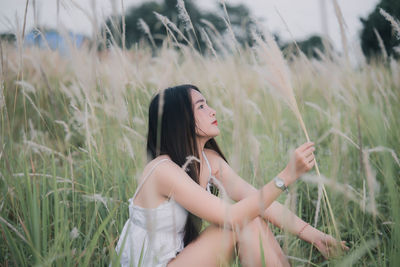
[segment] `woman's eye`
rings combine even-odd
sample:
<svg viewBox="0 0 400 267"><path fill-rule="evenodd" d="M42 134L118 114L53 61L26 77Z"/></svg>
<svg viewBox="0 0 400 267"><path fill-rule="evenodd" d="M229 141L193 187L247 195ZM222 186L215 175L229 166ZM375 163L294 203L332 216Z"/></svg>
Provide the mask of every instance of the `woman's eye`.
<svg viewBox="0 0 400 267"><path fill-rule="evenodd" d="M203 109L204 107L203 103L202 105L199 106L200 109Z"/></svg>

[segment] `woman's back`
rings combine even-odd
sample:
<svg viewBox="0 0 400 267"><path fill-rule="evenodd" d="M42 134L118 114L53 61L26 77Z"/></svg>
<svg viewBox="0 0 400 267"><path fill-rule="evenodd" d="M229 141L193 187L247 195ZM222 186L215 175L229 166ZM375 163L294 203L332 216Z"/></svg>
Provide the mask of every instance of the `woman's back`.
<svg viewBox="0 0 400 267"><path fill-rule="evenodd" d="M177 253L183 249L184 245L183 241L185 225L188 213L185 209L171 198L166 200L155 208L145 208L134 204L134 200L156 167L164 162L171 161L168 159L161 159L156 162L142 180L137 189L134 196L129 200L129 218L125 224L116 248L117 252L121 255L120 266L166 266L169 261L175 257Z"/></svg>

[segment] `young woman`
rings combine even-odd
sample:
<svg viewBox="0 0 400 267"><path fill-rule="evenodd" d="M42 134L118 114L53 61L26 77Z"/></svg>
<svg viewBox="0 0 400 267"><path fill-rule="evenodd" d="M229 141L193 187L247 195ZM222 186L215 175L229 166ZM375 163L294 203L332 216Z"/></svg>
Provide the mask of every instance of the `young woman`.
<svg viewBox="0 0 400 267"><path fill-rule="evenodd" d="M271 181L258 190L237 175L229 165L214 139L219 133L215 110L208 106L204 97L194 85L183 85L163 90L152 99L149 109L149 126L147 144L149 161L144 170L135 194L129 201L129 218L122 231L117 247L120 257L120 261L123 266L214 266L230 262L236 248L243 266L261 266L263 253L267 266L289 266L288 261L265 220L269 221L279 227L285 227L288 231L313 244L324 256L328 256L335 249L339 247L346 248L344 244L310 226L274 200L300 176L314 167L313 142L303 144L296 149L289 164ZM236 203L232 204L211 194L211 183L216 184ZM211 224L200 233L202 219L207 221Z"/></svg>

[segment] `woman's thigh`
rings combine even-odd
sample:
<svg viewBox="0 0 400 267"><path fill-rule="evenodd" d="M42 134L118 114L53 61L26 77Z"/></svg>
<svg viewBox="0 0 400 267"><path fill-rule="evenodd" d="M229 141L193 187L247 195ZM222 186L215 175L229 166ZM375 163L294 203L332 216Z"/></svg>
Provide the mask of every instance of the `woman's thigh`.
<svg viewBox="0 0 400 267"><path fill-rule="evenodd" d="M231 261L233 254L235 244L236 244L234 235L232 231L213 225L211 225L200 233L199 237L188 245L179 253L177 257L168 264L168 267L185 266L218 266L227 264Z"/></svg>
<svg viewBox="0 0 400 267"><path fill-rule="evenodd" d="M268 225L261 217L257 217L249 223L242 229L238 233L238 238L239 256L243 266L262 266L261 245L262 244L264 259L267 266L290 266L280 246Z"/></svg>

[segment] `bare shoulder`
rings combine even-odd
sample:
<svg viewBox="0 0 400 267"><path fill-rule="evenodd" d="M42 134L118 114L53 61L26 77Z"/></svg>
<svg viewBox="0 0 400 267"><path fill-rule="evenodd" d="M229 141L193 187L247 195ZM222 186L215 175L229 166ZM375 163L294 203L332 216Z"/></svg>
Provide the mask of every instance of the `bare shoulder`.
<svg viewBox="0 0 400 267"><path fill-rule="evenodd" d="M168 155L161 155L148 162L144 169L144 174L148 173L151 169L155 168L152 173L152 176L158 176L164 172L166 171L168 172L172 171L173 172L178 170L179 166L174 162L171 159ZM163 163L160 162L163 161Z"/></svg>
<svg viewBox="0 0 400 267"><path fill-rule="evenodd" d="M139 183L145 182L142 191L144 191L141 195L140 191L137 198L140 199L136 202L143 205L140 200L141 196L146 195L149 200L151 197L158 203L159 203L166 199L159 199L170 196L164 192L170 192L174 185L178 181L180 177L185 176L186 173L174 162L167 155L163 155L155 158L149 162L147 164L144 168L141 178L139 179ZM151 206L153 207L157 206L154 202Z"/></svg>
<svg viewBox="0 0 400 267"><path fill-rule="evenodd" d="M161 175L166 172L168 173L176 171L178 166L172 161L168 155L162 155L153 159L146 164L144 168L140 178L139 179L139 183L143 182L143 178L144 180L146 176L147 177L146 179L151 181L156 180L155 178L160 176ZM150 182L145 182L148 183Z"/></svg>
<svg viewBox="0 0 400 267"><path fill-rule="evenodd" d="M215 150L207 148L204 148L204 151L206 155L209 160L213 159L215 160L222 159L222 158Z"/></svg>
<svg viewBox="0 0 400 267"><path fill-rule="evenodd" d="M228 165L227 164L223 158L215 151L214 150L205 148L204 151L213 171L214 172L220 169L226 165Z"/></svg>

